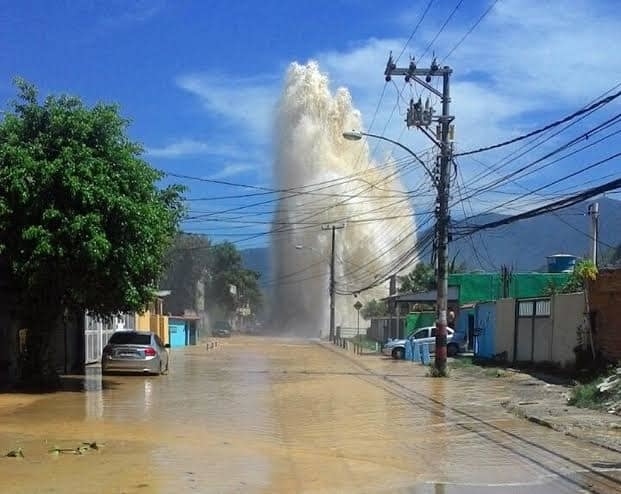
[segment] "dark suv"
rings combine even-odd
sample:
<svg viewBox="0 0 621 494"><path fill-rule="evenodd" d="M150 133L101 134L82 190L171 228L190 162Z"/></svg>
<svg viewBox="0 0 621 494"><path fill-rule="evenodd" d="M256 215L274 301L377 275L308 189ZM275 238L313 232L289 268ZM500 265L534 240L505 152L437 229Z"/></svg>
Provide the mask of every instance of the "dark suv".
<svg viewBox="0 0 621 494"><path fill-rule="evenodd" d="M231 337L231 327L228 321L218 321L214 324L213 331L214 336L223 337Z"/></svg>

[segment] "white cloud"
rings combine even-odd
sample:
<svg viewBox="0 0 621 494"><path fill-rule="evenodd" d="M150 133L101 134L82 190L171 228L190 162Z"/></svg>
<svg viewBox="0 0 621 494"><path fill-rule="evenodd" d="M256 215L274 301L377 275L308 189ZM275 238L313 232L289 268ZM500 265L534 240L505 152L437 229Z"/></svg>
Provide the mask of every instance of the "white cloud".
<svg viewBox="0 0 621 494"><path fill-rule="evenodd" d="M614 2L577 0L568 3L561 0L502 0L447 61L454 69L451 89L452 111L456 117L456 150L460 151L494 143L533 129L550 120L564 115L583 105L618 82L621 71L621 58L616 53L621 25ZM407 101L421 93L420 86L405 87L402 77L396 77L385 89L382 101L378 108L378 101L385 85L383 74L389 51L399 54L405 43L405 38L375 38L355 42L346 48L316 53L321 69L329 74L333 87L346 86L351 90L354 104L362 113L367 130L377 110L373 131L398 140L415 150L429 147L430 143L416 129L406 130L404 120ZM264 151L271 140L273 113L280 89L280 81L262 75L242 78L209 74L187 74L176 79L179 86L198 97L209 113L222 119L223 125L237 133L251 145ZM461 9L441 35L433 48L441 60L479 15L475 11L469 20L464 20L467 11ZM408 64L407 55L420 53L440 28L445 16L429 15L399 61L399 67ZM467 181L482 168L469 161L462 171ZM400 150L378 142L382 147L376 154L381 161L387 149L399 156ZM490 152L481 158L485 161L500 156ZM429 56L419 64L430 62ZM488 6L480 5L481 12Z"/></svg>
<svg viewBox="0 0 621 494"><path fill-rule="evenodd" d="M165 0L137 0L130 7L124 2L119 3L118 9L108 6L111 12L108 16L101 19L99 25L104 28L115 28L126 27L147 22L159 14L164 10L166 4Z"/></svg>
<svg viewBox="0 0 621 494"><path fill-rule="evenodd" d="M615 74L621 73L621 57L611 56L608 47L617 43L621 22L618 16L606 15L604 3L575 1L569 9L565 1L547 2L545 8L536 0L502 0L448 61L453 66L452 109L456 116L455 123L461 147L472 147L497 141L521 129L534 127L524 116L537 111L553 111L578 107L615 83ZM322 68L328 70L333 81L351 88L355 103L362 111L368 126L383 85L383 72L389 51L399 53L404 45L404 39L379 39L373 38L350 49L319 54ZM434 48L440 55L449 51L468 26L454 20L440 37ZM410 43L404 54L420 52L438 30L429 20ZM396 102L395 87L388 87L375 129L380 130ZM389 125L387 134L400 135L404 119L393 117L394 124ZM394 80L400 90L403 86L403 79L395 76ZM409 62L402 56L398 66L404 66ZM411 98L408 87L404 92L405 99ZM419 88L413 88L415 98Z"/></svg>
<svg viewBox="0 0 621 494"><path fill-rule="evenodd" d="M225 77L208 74L187 74L176 78L177 85L183 89L198 97L207 111L215 116L223 117L230 123L234 124L247 132L255 140L266 142L270 136L273 119L274 106L278 96L278 88L274 79L263 77L241 79L235 76Z"/></svg>
<svg viewBox="0 0 621 494"><path fill-rule="evenodd" d="M205 178L216 180L230 177L235 176L254 169L255 167L251 165L245 164L227 164L219 171Z"/></svg>
<svg viewBox="0 0 621 494"><path fill-rule="evenodd" d="M175 158L187 156L208 155L217 155L231 157L241 157L248 154L237 147L224 144L213 145L206 142L192 139L182 139L170 143L161 147L146 148L146 152L149 156L161 158Z"/></svg>

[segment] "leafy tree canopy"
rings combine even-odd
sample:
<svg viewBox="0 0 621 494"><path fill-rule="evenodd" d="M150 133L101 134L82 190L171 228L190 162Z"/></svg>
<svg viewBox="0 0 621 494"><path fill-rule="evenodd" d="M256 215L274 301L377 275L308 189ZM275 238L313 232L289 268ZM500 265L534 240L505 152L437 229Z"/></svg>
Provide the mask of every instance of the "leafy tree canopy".
<svg viewBox="0 0 621 494"><path fill-rule="evenodd" d="M405 276L399 277L400 285L399 291L402 293L416 293L425 292L434 289L436 285L435 272L434 268L432 265L424 263L418 263L412 271Z"/></svg>
<svg viewBox="0 0 621 494"><path fill-rule="evenodd" d="M552 282L550 282L544 291L544 295L552 295L556 293L575 293L585 290L589 281L595 280L598 272L597 268L591 260L582 260L577 262L571 275L567 281L562 286L558 287Z"/></svg>
<svg viewBox="0 0 621 494"><path fill-rule="evenodd" d="M167 268L161 283L162 287L170 288L172 293L165 303L175 313L182 313L184 309L209 310L228 317L238 308L248 305L255 314L262 308L262 295L258 285L259 273L243 268L241 255L233 243L210 244L208 237L185 233L177 236L173 245L167 255ZM195 307L196 283L205 283L206 307ZM237 293L231 293L231 286L235 286Z"/></svg>
<svg viewBox="0 0 621 494"><path fill-rule="evenodd" d="M17 79L18 99L0 122L0 252L8 264L10 281L21 296L18 307L34 338L42 346L42 336L66 308L92 311L99 314L141 310L151 298L162 269L162 258L176 230L183 213L181 198L182 188L178 186L157 187L162 175L141 159L142 148L126 136L128 122L120 116L117 106L101 104L87 108L78 97L50 96L40 103L34 85Z"/></svg>
<svg viewBox="0 0 621 494"><path fill-rule="evenodd" d="M366 303L360 312L361 316L366 320L377 317L382 317L388 315L386 304L382 302L375 299L372 299Z"/></svg>
<svg viewBox="0 0 621 494"><path fill-rule="evenodd" d="M429 291L436 288L436 275L434 265L425 263L418 263L412 271L405 276L399 277L400 287L398 292L405 293L419 293ZM457 255L448 263L448 270L449 274L466 272L466 268L465 264L457 264Z"/></svg>
<svg viewBox="0 0 621 494"><path fill-rule="evenodd" d="M209 270L211 253L211 245L207 236L181 233L175 237L174 242L165 257L166 268L160 283L161 288L170 289L172 293L165 299L165 307L173 314L183 314L184 310L191 309L202 311L205 307L198 307L196 295L197 285L205 282Z"/></svg>
<svg viewBox="0 0 621 494"><path fill-rule="evenodd" d="M229 242L212 245L210 259L208 290L210 300L226 313L233 313L236 308L248 304L255 312L260 308L262 299L258 283L259 273L243 268L241 255L234 245ZM230 286L236 286L236 293L231 293Z"/></svg>

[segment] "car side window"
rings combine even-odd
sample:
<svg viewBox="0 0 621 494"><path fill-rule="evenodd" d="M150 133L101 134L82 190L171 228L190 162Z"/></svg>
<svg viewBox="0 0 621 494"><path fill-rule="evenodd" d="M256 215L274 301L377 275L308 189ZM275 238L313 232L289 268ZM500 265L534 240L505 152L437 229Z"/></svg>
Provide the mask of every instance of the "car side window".
<svg viewBox="0 0 621 494"><path fill-rule="evenodd" d="M428 330L426 329L424 329L414 334L414 339L421 339L426 338L428 334Z"/></svg>
<svg viewBox="0 0 621 494"><path fill-rule="evenodd" d="M432 328L431 330L431 334L430 337L435 337L436 335L436 328Z"/></svg>

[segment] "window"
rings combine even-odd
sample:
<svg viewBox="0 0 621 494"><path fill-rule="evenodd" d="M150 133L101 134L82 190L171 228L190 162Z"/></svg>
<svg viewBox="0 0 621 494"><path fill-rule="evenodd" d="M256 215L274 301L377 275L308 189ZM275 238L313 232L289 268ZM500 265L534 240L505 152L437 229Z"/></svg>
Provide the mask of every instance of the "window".
<svg viewBox="0 0 621 494"><path fill-rule="evenodd" d="M116 345L121 345L125 344L134 345L149 345L151 342L151 335L147 334L143 334L134 332L118 332L113 334L109 341L109 344Z"/></svg>
<svg viewBox="0 0 621 494"><path fill-rule="evenodd" d="M427 338L428 336L428 329L424 329L415 333L413 336L414 339L420 339Z"/></svg>

